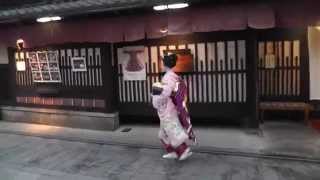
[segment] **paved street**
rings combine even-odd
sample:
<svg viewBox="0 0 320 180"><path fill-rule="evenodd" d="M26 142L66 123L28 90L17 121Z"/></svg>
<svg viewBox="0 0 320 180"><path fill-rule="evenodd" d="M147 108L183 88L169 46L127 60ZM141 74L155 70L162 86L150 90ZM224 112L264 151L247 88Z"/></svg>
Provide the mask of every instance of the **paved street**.
<svg viewBox="0 0 320 180"><path fill-rule="evenodd" d="M149 149L129 148L121 146L116 146L92 144L73 142L16 135L0 134L0 180L56 180L60 179L71 180L118 180L125 180L129 179L140 180L158 180L162 179L183 180L191 179L200 180L261 180L318 180L320 177L320 164L316 164L279 160L261 159L207 154L197 153L188 160L184 162L179 162L172 160L164 160L160 158L163 151L155 149Z"/></svg>

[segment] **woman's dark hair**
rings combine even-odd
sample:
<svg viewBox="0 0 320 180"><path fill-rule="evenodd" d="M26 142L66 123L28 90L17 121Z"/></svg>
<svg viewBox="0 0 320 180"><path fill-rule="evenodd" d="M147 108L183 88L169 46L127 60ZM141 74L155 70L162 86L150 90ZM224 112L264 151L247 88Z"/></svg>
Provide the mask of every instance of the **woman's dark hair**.
<svg viewBox="0 0 320 180"><path fill-rule="evenodd" d="M175 67L176 65L177 59L177 55L175 54L171 54L169 55L165 55L163 59L164 66L171 68Z"/></svg>

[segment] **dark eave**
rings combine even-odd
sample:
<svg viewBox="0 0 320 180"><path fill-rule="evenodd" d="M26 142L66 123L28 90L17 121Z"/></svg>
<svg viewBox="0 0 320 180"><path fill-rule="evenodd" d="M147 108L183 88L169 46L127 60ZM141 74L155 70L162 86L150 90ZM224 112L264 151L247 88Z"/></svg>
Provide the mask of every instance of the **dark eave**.
<svg viewBox="0 0 320 180"><path fill-rule="evenodd" d="M167 3L182 2L188 2L192 4L203 4L207 3L209 4L232 3L261 2L273 2L277 0L267 0L269 1L261 0L0 0L0 24L6 24L13 23L30 20L33 20L39 17L54 15L57 15L65 17L71 17L103 13L124 11L140 9L152 9L151 7L154 5ZM289 2L298 1L303 1L301 0L292 0ZM288 1L286 0L278 0L278 2L283 1ZM310 0L304 0L307 1L312 1Z"/></svg>

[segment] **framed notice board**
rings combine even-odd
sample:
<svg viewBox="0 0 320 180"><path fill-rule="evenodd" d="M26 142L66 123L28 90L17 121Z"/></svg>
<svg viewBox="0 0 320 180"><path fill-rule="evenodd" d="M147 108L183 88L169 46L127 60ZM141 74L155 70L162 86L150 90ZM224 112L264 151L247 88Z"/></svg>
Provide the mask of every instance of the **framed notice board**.
<svg viewBox="0 0 320 180"><path fill-rule="evenodd" d="M57 52L53 51L40 51L36 52L29 52L28 55L30 67L31 67L32 75L33 82L57 83L61 83L61 78L58 59Z"/></svg>

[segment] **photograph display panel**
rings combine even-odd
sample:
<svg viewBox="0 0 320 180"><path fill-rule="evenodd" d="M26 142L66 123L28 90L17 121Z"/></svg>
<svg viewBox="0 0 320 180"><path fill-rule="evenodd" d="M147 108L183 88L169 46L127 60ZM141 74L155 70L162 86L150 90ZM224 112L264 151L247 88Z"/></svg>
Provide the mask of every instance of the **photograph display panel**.
<svg viewBox="0 0 320 180"><path fill-rule="evenodd" d="M57 83L61 82L61 78L57 53L58 52L50 51L40 51L38 52L29 52L29 62L32 73L32 78L34 83L35 82Z"/></svg>

